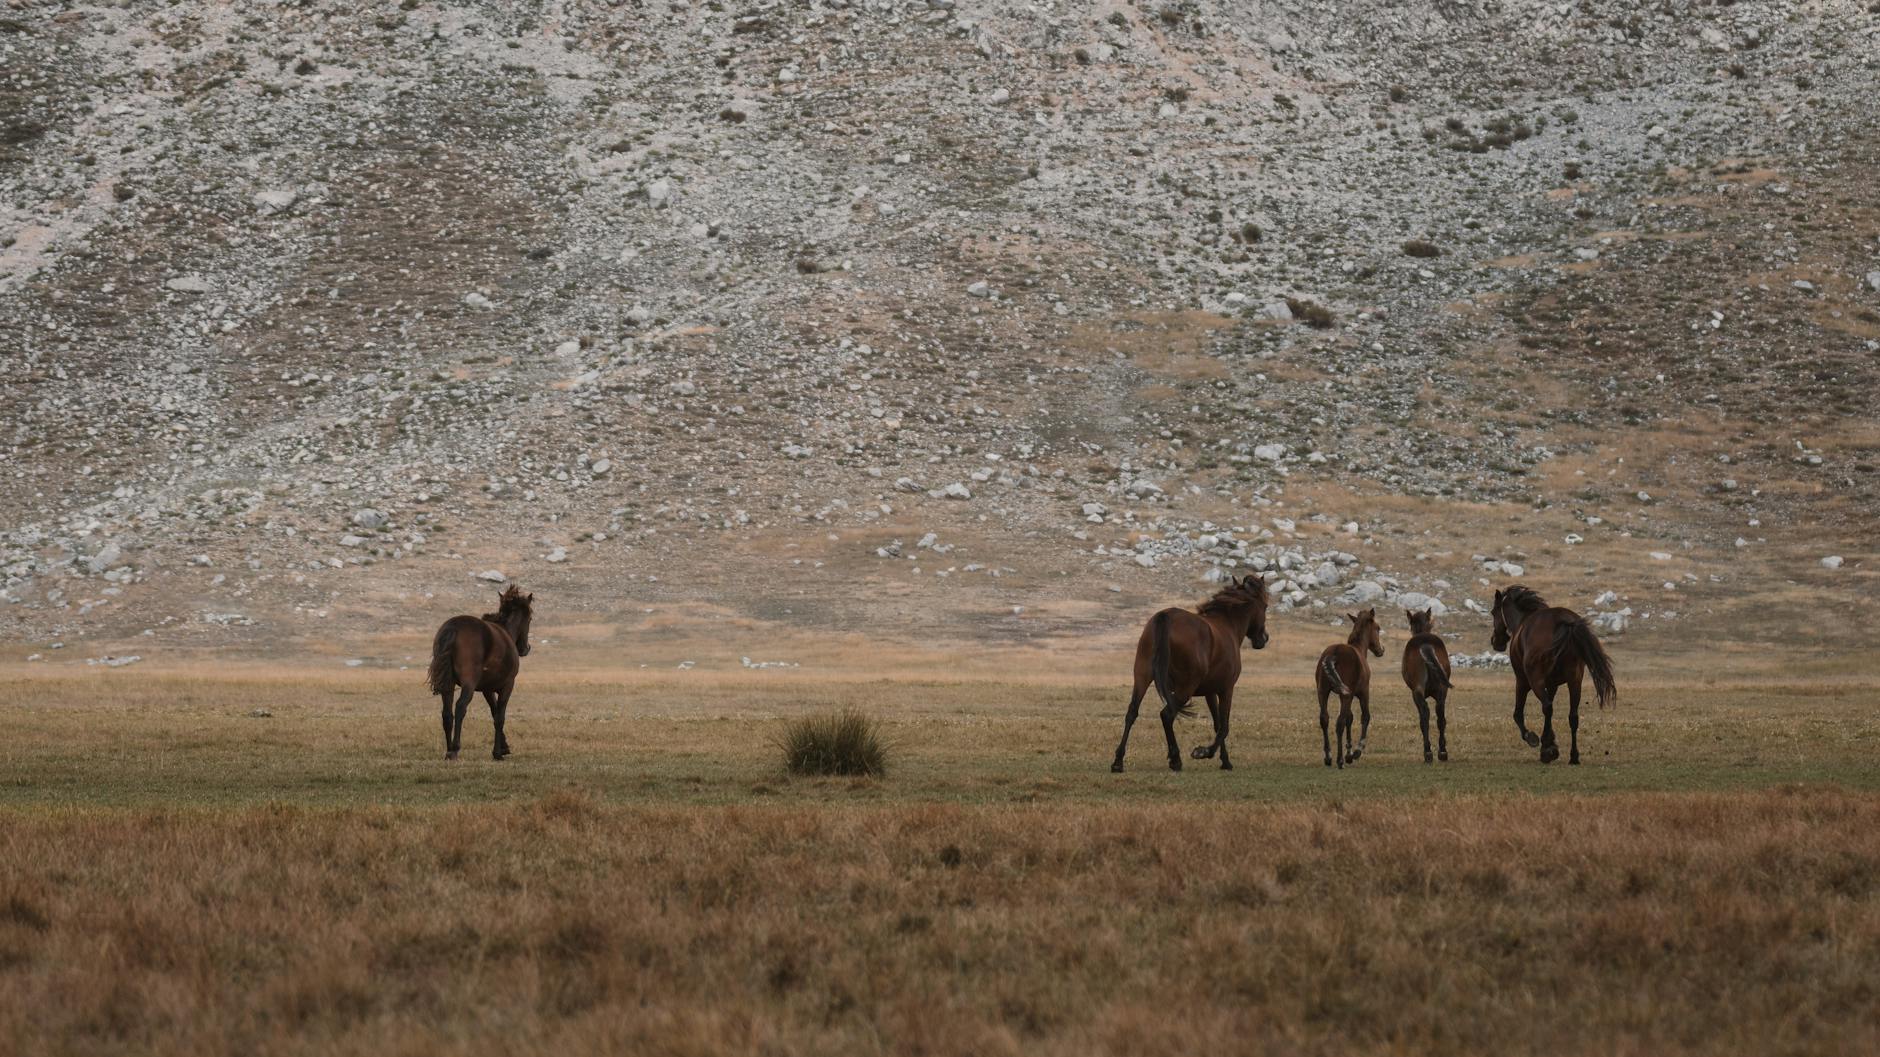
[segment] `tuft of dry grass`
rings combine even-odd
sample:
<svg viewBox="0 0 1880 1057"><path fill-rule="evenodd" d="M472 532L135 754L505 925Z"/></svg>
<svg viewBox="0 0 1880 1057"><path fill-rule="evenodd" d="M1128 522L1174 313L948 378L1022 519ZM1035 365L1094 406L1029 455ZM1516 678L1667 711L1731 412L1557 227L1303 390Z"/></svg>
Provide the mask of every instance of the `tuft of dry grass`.
<svg viewBox="0 0 1880 1057"><path fill-rule="evenodd" d="M845 711L807 716L792 722L779 739L786 771L799 776L849 776L880 777L886 774L887 749L882 739L878 724L858 711Z"/></svg>
<svg viewBox="0 0 1880 1057"><path fill-rule="evenodd" d="M1828 790L1549 799L1465 797L1369 804L1092 806L620 807L573 789L523 803L432 808L8 811L0 828L0 1051L350 1054L447 1049L453 1052L1188 1054L1199 1037L1236 1049L1278 1052L1738 1054L1873 1052L1880 1027L1880 799Z"/></svg>

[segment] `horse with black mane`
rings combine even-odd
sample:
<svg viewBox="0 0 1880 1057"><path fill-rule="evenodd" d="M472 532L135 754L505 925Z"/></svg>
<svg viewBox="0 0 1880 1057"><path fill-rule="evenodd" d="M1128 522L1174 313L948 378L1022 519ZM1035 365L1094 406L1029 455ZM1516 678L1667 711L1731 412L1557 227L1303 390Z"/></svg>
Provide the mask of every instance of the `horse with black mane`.
<svg viewBox="0 0 1880 1057"><path fill-rule="evenodd" d="M1268 598L1263 578L1252 576L1232 581L1192 612L1174 607L1157 612L1143 629L1136 652L1133 689L1111 771L1122 772L1129 735L1148 687L1154 685L1163 703L1160 716L1165 735L1170 770L1181 771L1182 763L1173 727L1175 717L1193 715L1192 698L1200 694L1205 700L1215 727L1213 742L1193 747L1193 759L1211 758L1218 752L1222 769L1232 769L1226 745L1231 716L1233 690L1241 672L1240 641L1245 637L1256 650L1268 645L1265 621Z"/></svg>
<svg viewBox="0 0 1880 1057"><path fill-rule="evenodd" d="M1618 699L1611 661L1586 620L1572 610L1550 606L1534 590L1518 584L1496 592L1493 605L1493 649L1507 651L1517 684L1513 718L1526 745L1540 747L1540 762L1548 764L1560 756L1552 726L1554 697L1558 687L1565 684L1569 690L1570 764L1580 764L1577 736L1582 679L1590 674L1601 709ZM1543 730L1538 739L1525 724L1525 701L1531 689L1541 701L1544 720Z"/></svg>
<svg viewBox="0 0 1880 1057"><path fill-rule="evenodd" d="M504 732L507 705L519 670L519 658L528 655L533 594L525 595L513 584L499 596L499 611L478 617L463 615L448 619L436 633L428 675L430 691L442 697L442 722L447 760L456 760L460 754L462 729L472 695L481 691L490 708L495 731L492 755L498 762L511 753ZM452 696L456 687L462 687L453 715Z"/></svg>

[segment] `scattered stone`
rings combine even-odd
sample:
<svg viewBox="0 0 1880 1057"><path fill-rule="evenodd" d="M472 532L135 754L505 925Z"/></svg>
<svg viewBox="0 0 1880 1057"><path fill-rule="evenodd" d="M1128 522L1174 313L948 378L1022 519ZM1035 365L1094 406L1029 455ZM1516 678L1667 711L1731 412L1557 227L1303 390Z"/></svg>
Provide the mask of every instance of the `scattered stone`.
<svg viewBox="0 0 1880 1057"><path fill-rule="evenodd" d="M292 209L298 200L298 192L291 190L265 190L255 194L252 199L254 207L264 215L284 213Z"/></svg>
<svg viewBox="0 0 1880 1057"><path fill-rule="evenodd" d="M494 583L505 583L509 580L505 574L497 570L492 569L473 574L476 579Z"/></svg>
<svg viewBox="0 0 1880 1057"><path fill-rule="evenodd" d="M1843 564L1843 558L1837 555L1824 557L1820 561L1820 565L1824 568L1832 570L1840 568Z"/></svg>

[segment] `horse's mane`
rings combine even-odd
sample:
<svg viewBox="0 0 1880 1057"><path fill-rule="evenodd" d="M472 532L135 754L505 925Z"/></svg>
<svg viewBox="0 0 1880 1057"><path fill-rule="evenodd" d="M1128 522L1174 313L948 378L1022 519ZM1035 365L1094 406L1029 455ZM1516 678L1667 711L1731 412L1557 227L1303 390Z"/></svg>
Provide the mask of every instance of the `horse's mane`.
<svg viewBox="0 0 1880 1057"><path fill-rule="evenodd" d="M1522 585L1513 585L1503 590L1503 599L1505 603L1513 606L1518 612L1529 613L1546 607L1547 603L1537 592Z"/></svg>
<svg viewBox="0 0 1880 1057"><path fill-rule="evenodd" d="M510 613L519 609L527 614L531 609L528 597L523 595L515 584L511 584L500 597L499 610L495 613L484 613L481 619L492 623L503 624Z"/></svg>
<svg viewBox="0 0 1880 1057"><path fill-rule="evenodd" d="M1197 608L1197 612L1203 615L1229 612L1257 604L1264 604L1267 600L1266 586L1262 578L1250 577L1244 580L1236 581L1223 588Z"/></svg>

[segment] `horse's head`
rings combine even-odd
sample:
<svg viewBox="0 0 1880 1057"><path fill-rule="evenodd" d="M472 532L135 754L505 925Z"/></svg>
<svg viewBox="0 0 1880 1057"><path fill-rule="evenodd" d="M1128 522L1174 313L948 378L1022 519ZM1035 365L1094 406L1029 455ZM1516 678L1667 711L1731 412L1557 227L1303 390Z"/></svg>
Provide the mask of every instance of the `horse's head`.
<svg viewBox="0 0 1880 1057"><path fill-rule="evenodd" d="M1497 589L1491 609L1493 628L1491 644L1494 651L1505 651L1509 644L1511 632L1504 610L1506 592Z"/></svg>
<svg viewBox="0 0 1880 1057"><path fill-rule="evenodd" d="M519 656L527 656L530 652L529 633L532 616L532 606L533 594L524 595L513 583L499 598L498 622L508 630L515 644Z"/></svg>
<svg viewBox="0 0 1880 1057"><path fill-rule="evenodd" d="M1262 576L1250 576L1240 581L1240 585L1253 599L1246 637L1254 649L1263 649L1270 642L1266 627L1267 601L1266 586Z"/></svg>
<svg viewBox="0 0 1880 1057"><path fill-rule="evenodd" d="M1433 610L1426 608L1423 612L1405 610L1412 635L1429 634L1433 629Z"/></svg>
<svg viewBox="0 0 1880 1057"><path fill-rule="evenodd" d="M1353 625L1353 630L1348 640L1349 644L1357 647L1361 650L1368 650L1375 656L1383 656L1384 652L1381 642L1380 629L1376 620L1375 609L1371 608L1348 616Z"/></svg>

